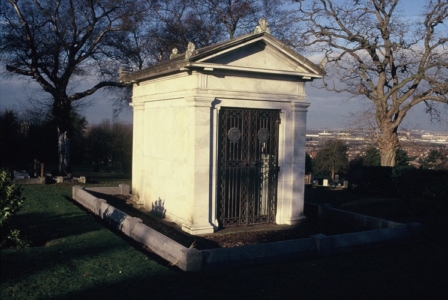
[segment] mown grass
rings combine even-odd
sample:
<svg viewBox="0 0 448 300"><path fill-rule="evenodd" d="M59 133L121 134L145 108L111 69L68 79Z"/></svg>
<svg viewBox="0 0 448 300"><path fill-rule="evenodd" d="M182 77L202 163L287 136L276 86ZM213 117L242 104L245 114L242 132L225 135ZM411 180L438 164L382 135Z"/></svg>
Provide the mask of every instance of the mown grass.
<svg viewBox="0 0 448 300"><path fill-rule="evenodd" d="M428 236L424 242L411 245L368 250L357 254L291 262L272 265L194 274L182 272L161 261L156 257L140 250L139 246L113 232L69 200L71 193L71 186L48 185L44 186L25 186L26 202L13 224L30 241L30 247L18 250L1 248L1 270L0 299L252 299L373 299L444 299L448 294L448 239L443 233L447 226L446 216L440 215L416 217L439 230ZM356 210L375 209L377 214L398 203L393 199L339 193L335 191L307 191L307 197L316 202L322 201ZM98 183L115 185L119 182L108 181ZM397 214L400 210L396 208L395 217L400 218Z"/></svg>

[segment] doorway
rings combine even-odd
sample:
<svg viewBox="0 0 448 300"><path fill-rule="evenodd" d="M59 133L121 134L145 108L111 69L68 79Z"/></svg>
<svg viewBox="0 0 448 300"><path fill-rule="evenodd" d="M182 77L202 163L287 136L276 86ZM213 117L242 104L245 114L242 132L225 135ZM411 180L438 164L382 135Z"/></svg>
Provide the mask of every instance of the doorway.
<svg viewBox="0 0 448 300"><path fill-rule="evenodd" d="M278 168L278 153L280 114L280 110L254 109L222 107L219 112L218 167L218 201L220 226L225 227L243 225L249 225L265 223L275 223L277 199Z"/></svg>

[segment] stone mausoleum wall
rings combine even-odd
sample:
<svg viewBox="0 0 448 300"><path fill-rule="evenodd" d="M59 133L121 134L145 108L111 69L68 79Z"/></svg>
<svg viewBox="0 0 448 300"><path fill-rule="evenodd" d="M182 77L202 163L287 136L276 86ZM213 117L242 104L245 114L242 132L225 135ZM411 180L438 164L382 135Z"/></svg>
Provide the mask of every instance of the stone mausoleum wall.
<svg viewBox="0 0 448 300"><path fill-rule="evenodd" d="M281 121L279 128L278 186L277 195L276 224L295 224L303 217L304 193L306 114L309 104L305 100L305 82L321 77L318 69L301 57L284 50L269 34L258 34L241 38L224 46L218 46L215 52L208 49L193 53L192 58L176 57L164 65L137 73L130 78L137 79L133 88L134 130L132 191L146 207L162 214L166 219L182 225L183 230L195 234L212 233L218 225L218 152L218 118L221 107L268 109L281 110Z"/></svg>

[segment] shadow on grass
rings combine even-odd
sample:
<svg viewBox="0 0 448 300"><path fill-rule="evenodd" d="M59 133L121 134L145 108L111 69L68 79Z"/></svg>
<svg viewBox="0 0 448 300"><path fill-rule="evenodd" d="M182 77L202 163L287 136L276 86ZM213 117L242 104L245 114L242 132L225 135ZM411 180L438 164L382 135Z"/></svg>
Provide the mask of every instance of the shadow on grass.
<svg viewBox="0 0 448 300"><path fill-rule="evenodd" d="M44 281L48 280L48 276L56 276L70 274L80 277L79 271L80 265L85 266L87 273L93 273L98 277L104 276L107 271L126 259L126 257L120 257L118 253L129 253L129 246L141 253L151 261L156 263L161 268L177 272L182 272L138 243L116 230L111 230L110 226L100 218L86 215L84 219L80 216L73 217L70 221L78 221L79 229L70 229L65 227L74 224L70 222L62 222L54 217L47 218L46 224L34 228L40 230L47 229L52 230L47 225L51 222L59 226L53 228L53 234L45 234L37 240L41 244L40 247L31 247L19 250L8 249L2 250L1 265L1 282L3 287L23 281L25 282ZM39 216L34 221L45 219L45 214L35 214ZM35 238L31 243L36 244ZM23 215L30 217L30 213ZM91 266L95 264L100 266Z"/></svg>
<svg viewBox="0 0 448 300"><path fill-rule="evenodd" d="M87 221L92 220L92 217L88 215L76 213L57 214L53 213L27 213L25 214L17 215L14 220L14 227L20 229L21 234L29 240L31 247L38 247L43 246L48 242L57 239L83 234L89 232L101 230L101 226L95 225Z"/></svg>
<svg viewBox="0 0 448 300"><path fill-rule="evenodd" d="M447 294L446 275L447 260L444 256L444 250L432 244L421 244L410 247L397 247L393 249L370 250L352 255L284 263L273 265L252 267L235 270L220 270L204 273L170 273L156 274L149 272L127 277L117 282L99 284L93 287L59 296L54 299L290 299L443 299Z"/></svg>
<svg viewBox="0 0 448 300"><path fill-rule="evenodd" d="M62 268L66 267L70 269L74 268L72 262L79 260L92 259L101 255L105 255L110 252L116 251L117 247L116 241L107 237L108 231L104 229L99 232L87 232L74 237L68 237L48 242L44 247L23 249L18 251L14 250L6 251L2 253L2 263L1 267L2 273L2 283L9 281L8 280L20 281L36 273L43 272L57 267ZM125 247L128 245L124 244L119 247Z"/></svg>

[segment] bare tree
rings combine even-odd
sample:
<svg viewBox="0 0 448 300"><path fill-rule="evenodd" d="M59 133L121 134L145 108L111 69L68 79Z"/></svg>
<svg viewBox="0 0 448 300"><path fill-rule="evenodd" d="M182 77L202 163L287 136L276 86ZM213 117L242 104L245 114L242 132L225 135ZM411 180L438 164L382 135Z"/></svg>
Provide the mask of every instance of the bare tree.
<svg viewBox="0 0 448 300"><path fill-rule="evenodd" d="M275 36L283 41L288 43L290 37L292 37L291 32L291 25L292 20L290 19L291 13L284 4L284 1L280 0L193 0L196 7L200 7L201 15L206 15L210 18L216 21L222 31L227 33L230 40L238 35L253 32L255 24L263 17L268 20L272 32Z"/></svg>
<svg viewBox="0 0 448 300"><path fill-rule="evenodd" d="M245 31L252 29L253 31L253 25L258 16L257 14L260 10L262 1L252 0L227 0L223 1L217 0L195 0L196 6L204 7L205 11L216 19L219 24L223 25L230 39L234 38L238 29Z"/></svg>
<svg viewBox="0 0 448 300"><path fill-rule="evenodd" d="M148 33L153 43L153 53L158 54L158 61L162 60L169 59L172 49L177 48L179 52L185 52L188 42L193 42L198 47L204 47L222 40L224 36L219 28L217 20L204 11L204 7L194 0L170 0L159 2L155 7L151 16L155 24Z"/></svg>
<svg viewBox="0 0 448 300"><path fill-rule="evenodd" d="M397 130L410 109L423 102L432 118L440 118L442 112L437 107L437 103L448 103L448 57L447 53L448 33L446 22L448 14L448 2L443 0L428 0L424 8L422 4L422 14L420 20L406 18L399 10L399 0L347 0L343 1L329 0L296 0L299 6L298 13L298 23L303 29L301 36L305 46L313 47L313 50L325 54L322 65L326 64L327 73L323 81L324 87L330 91L350 93L353 97L370 100L373 105L374 119L378 130L377 137L382 166L394 166L399 142ZM402 1L402 5L408 5L407 1Z"/></svg>
<svg viewBox="0 0 448 300"><path fill-rule="evenodd" d="M134 22L134 26L128 31L113 35L109 37L109 44L121 50L123 62L132 70L138 70L155 64L161 61L169 59L173 48L177 49L179 53L185 52L188 42L193 42L197 48L208 46L234 37L238 34L245 34L253 31L256 24L261 17L267 17L270 21L271 28L279 35L286 31L285 18L286 10L281 7L281 0L228 0L224 1L208 0L173 0L159 1L153 0L148 10L144 12L138 22Z"/></svg>
<svg viewBox="0 0 448 300"><path fill-rule="evenodd" d="M108 36L131 28L136 19L146 2L126 0L119 1L109 0L102 1L88 0L9 0L0 2L3 34L1 44L1 50L7 63L6 68L9 72L31 78L41 85L43 90L53 97L52 113L57 125L60 146L59 149L67 149L64 138L69 128L73 104L105 87L124 87L116 80L118 65L110 59L115 49L106 43ZM74 87L73 82L78 78L86 78L90 75L94 75L95 79L91 76L93 83L84 82L84 86L89 86L80 91L69 93ZM59 172L66 172L67 167L60 163ZM78 85L78 90L84 87Z"/></svg>
<svg viewBox="0 0 448 300"><path fill-rule="evenodd" d="M340 140L335 139L333 140L327 140L324 145L322 149L319 150L313 162L313 170L318 174L325 175L329 174L332 180L336 179L335 178L335 174L342 171L347 168L349 164L347 150L348 152L348 147Z"/></svg>

